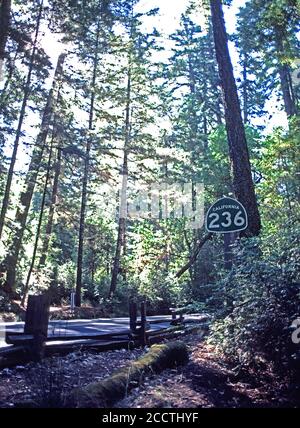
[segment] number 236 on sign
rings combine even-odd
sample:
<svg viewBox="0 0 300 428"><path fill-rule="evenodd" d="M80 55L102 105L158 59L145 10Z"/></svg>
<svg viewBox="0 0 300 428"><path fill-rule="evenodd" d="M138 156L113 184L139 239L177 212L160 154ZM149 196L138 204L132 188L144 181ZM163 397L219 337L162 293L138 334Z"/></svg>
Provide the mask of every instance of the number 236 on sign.
<svg viewBox="0 0 300 428"><path fill-rule="evenodd" d="M224 197L217 201L210 207L206 216L206 220L205 223L207 232L218 233L223 233L236 232L244 230L248 227L248 218L247 213L243 205L238 201L232 198L228 197Z"/></svg>

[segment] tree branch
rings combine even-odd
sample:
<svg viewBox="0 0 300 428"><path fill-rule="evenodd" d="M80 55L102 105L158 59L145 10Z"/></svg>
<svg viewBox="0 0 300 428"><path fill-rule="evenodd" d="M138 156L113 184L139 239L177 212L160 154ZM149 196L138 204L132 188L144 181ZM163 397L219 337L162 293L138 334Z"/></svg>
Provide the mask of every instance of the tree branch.
<svg viewBox="0 0 300 428"><path fill-rule="evenodd" d="M208 233L201 239L197 245L195 250L193 254L187 264L182 267L176 274L176 278L180 278L195 262L202 248L206 242L210 240L213 236L213 234L212 233Z"/></svg>

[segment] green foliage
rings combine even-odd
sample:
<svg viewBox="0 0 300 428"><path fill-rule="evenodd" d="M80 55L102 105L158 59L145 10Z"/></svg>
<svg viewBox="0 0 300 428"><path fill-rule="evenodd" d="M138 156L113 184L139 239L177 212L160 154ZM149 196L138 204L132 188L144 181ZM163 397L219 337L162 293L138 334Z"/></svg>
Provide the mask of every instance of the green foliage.
<svg viewBox="0 0 300 428"><path fill-rule="evenodd" d="M217 345L223 352L240 365L251 365L258 366L273 363L274 367L284 373L291 361L291 332L288 328L299 315L300 301L300 224L296 219L291 219L290 223L275 234L265 236L259 239L253 239L239 243L235 248L236 262L235 269L222 281L223 293L223 298L226 303L225 308L218 314L218 318L212 327L211 342Z"/></svg>
<svg viewBox="0 0 300 428"><path fill-rule="evenodd" d="M242 97L244 106L246 101L249 117L264 114L266 100L276 97L280 102L284 85L297 107L299 100L299 89L291 81L292 64L299 55L299 40L297 36L299 32L299 22L300 12L298 0L252 0L239 10L236 40L240 54L240 63L244 71L240 86L241 94L247 98Z"/></svg>

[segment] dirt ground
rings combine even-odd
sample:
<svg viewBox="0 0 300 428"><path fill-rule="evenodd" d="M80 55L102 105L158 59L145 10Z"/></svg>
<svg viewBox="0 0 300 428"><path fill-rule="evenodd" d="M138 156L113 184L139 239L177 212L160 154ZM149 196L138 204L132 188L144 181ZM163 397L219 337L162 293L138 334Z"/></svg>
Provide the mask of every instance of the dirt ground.
<svg viewBox="0 0 300 428"><path fill-rule="evenodd" d="M175 369L165 371L159 375L147 380L142 387L136 389L125 399L117 404L116 407L148 408L212 408L277 407L300 407L300 395L296 396L297 390L290 390L286 382L277 378L270 370L256 374L249 372L238 374L231 365L215 353L214 348L198 341L196 337L190 336L185 339L191 349L190 361L186 366Z"/></svg>
<svg viewBox="0 0 300 428"><path fill-rule="evenodd" d="M201 341L196 335L191 335L184 338L190 350L190 360L187 366L166 370L160 374L145 378L144 382L131 391L125 399L117 403L114 407L129 408L210 408L269 407L296 407L300 405L300 400L295 393L295 387L292 392L285 381L278 379L269 369L259 373L245 372L239 373L215 352L214 348ZM74 388L85 385L107 377L120 368L126 366L130 366L131 362L140 357L145 351L138 349L133 351L122 350L106 352L95 354L88 352L74 352L64 357L55 357L46 359L40 364L32 363L10 369L0 369L0 407L62 407L64 403L64 397Z"/></svg>
<svg viewBox="0 0 300 428"><path fill-rule="evenodd" d="M86 385L93 382L101 380L109 376L119 368L123 367L130 364L130 362L140 357L145 352L141 349L137 349L132 351L122 350L117 350L96 354L89 352L73 352L64 357L57 357L47 358L41 364L31 363L16 367L12 369L7 368L0 370L0 408L15 407L62 407L64 404L64 399L69 392L75 388Z"/></svg>

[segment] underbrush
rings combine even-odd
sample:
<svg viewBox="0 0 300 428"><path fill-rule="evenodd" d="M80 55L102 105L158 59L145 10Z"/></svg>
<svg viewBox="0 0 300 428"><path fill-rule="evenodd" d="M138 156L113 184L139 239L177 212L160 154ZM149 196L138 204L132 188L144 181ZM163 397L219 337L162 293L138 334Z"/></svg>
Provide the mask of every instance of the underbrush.
<svg viewBox="0 0 300 428"><path fill-rule="evenodd" d="M216 346L224 354L239 366L261 368L269 366L277 373L294 379L298 377L300 368L299 358L300 346L293 343L291 325L300 315L300 233L298 225L294 224L286 230L268 237L244 240L237 244L235 251L235 265L233 270L221 281L219 285L225 304L223 310L219 312L211 328L210 343Z"/></svg>

